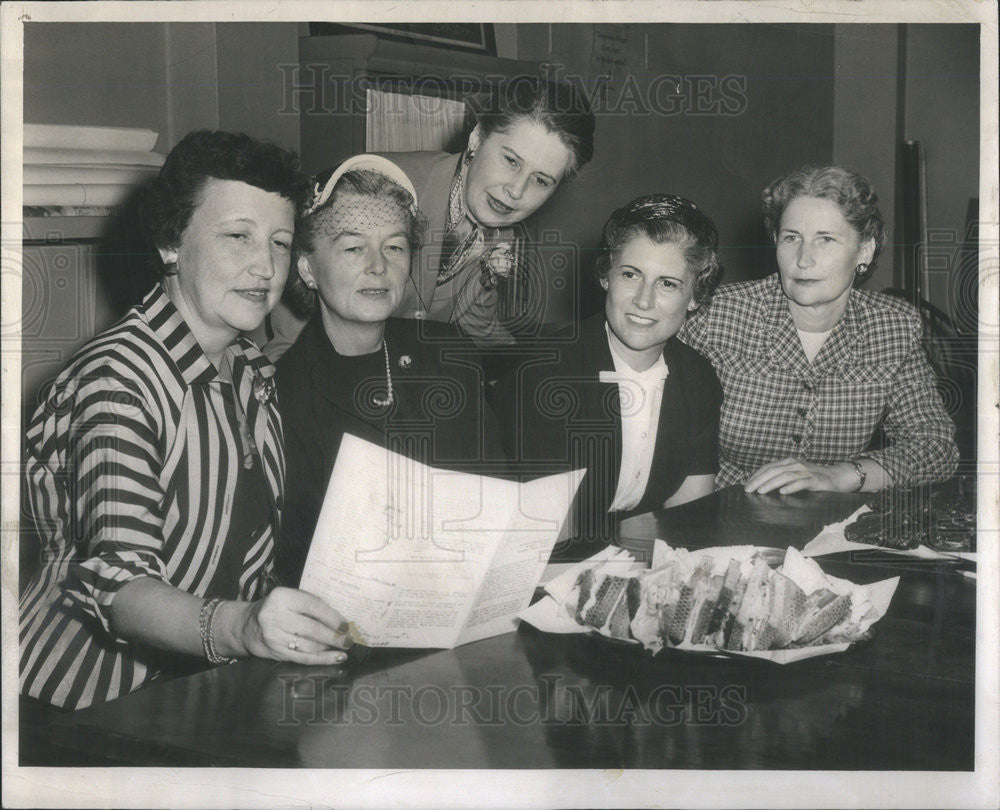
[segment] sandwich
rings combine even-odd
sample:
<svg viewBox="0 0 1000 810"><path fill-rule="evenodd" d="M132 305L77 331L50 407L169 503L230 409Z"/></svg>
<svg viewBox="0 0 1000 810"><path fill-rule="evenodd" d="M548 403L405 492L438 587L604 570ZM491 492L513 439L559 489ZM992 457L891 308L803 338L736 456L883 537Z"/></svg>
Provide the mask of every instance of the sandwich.
<svg viewBox="0 0 1000 810"><path fill-rule="evenodd" d="M702 554L672 549L655 569L622 576L597 569L585 569L578 577L568 606L578 623L613 638L636 641L656 652L665 647L706 648L734 651L761 651L822 644L856 638L868 627L864 622L869 610L863 591L852 583L827 577L814 561L790 547L780 568L773 569L764 555L740 553L730 558L721 547Z"/></svg>

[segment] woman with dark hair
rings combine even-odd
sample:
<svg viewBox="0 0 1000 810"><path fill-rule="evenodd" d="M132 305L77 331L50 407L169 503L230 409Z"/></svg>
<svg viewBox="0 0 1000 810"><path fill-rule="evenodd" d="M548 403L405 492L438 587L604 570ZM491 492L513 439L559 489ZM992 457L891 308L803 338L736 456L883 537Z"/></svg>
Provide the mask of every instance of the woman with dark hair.
<svg viewBox="0 0 1000 810"><path fill-rule="evenodd" d="M395 316L451 323L480 346L511 344L514 339L499 316L499 289L517 269L516 265L524 237L520 224L534 213L552 196L561 183L575 174L592 158L595 120L587 100L570 85L520 75L501 84L477 115L477 124L470 135L466 149L460 154L428 151L383 154L405 172L417 194L416 202L428 219L427 238ZM281 356L303 325L297 314L279 307L271 320L264 350L273 360Z"/></svg>
<svg viewBox="0 0 1000 810"><path fill-rule="evenodd" d="M870 491L948 478L958 463L953 426L934 388L933 373L922 350L920 316L910 304L889 296L857 288L869 275L887 239L875 192L866 177L840 167L802 168L771 183L763 194L765 224L776 245L778 272L764 279L722 286L710 306L689 320L680 337L711 359L726 394L721 416L719 488L741 482L747 491L789 493L803 490ZM881 425L889 445L883 448L871 447L874 432Z"/></svg>
<svg viewBox="0 0 1000 810"><path fill-rule="evenodd" d="M288 481L285 513L276 559L280 582L297 585L345 432L434 467L492 473L502 461L495 419L484 399L482 381L465 341L429 341L422 336L415 321L389 317L397 308L409 280L411 252L418 248L425 221L413 202L415 192L406 175L389 160L364 154L319 177L313 200L300 223L295 242L297 274L290 280L287 293L304 302L313 314L296 342L278 363L278 383L285 438Z"/></svg>
<svg viewBox="0 0 1000 810"><path fill-rule="evenodd" d="M281 426L274 395L273 365L239 333L256 328L280 296L289 266L295 219L309 191L293 153L242 135L204 131L189 134L172 150L143 201L149 234L163 264L161 281L119 323L86 345L54 382L31 421L26 438L26 479L35 520L43 541L43 563L21 598L21 692L46 703L73 709L125 695L160 674L189 671L201 655L212 665L250 656L329 665L345 659L340 647L349 645L342 617L314 595L282 588L272 590L274 537L281 511L284 474Z"/></svg>
<svg viewBox="0 0 1000 810"><path fill-rule="evenodd" d="M523 469L544 473L587 467L574 514L576 535L589 540L605 539L615 518L689 501L712 492L717 465L717 431L721 391L709 362L674 337L690 312L707 303L721 273L716 251L718 240L713 222L689 200L673 195L658 194L639 198L614 212L605 226L596 266L598 280L606 295L604 311L550 341L551 359L526 364L499 382L496 401L506 453Z"/></svg>

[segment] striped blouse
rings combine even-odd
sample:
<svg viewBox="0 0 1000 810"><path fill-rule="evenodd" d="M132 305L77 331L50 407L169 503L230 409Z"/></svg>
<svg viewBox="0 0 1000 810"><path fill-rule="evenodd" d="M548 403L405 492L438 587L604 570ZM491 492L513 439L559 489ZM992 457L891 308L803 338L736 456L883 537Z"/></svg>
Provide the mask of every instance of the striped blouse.
<svg viewBox="0 0 1000 810"><path fill-rule="evenodd" d="M241 339L226 350L233 369L232 385L220 376L159 284L122 321L89 343L56 379L29 425L26 440L26 479L33 513L42 542L42 567L21 596L21 693L71 710L131 692L157 674L163 653L129 643L115 633L110 623L110 607L118 587L137 577L151 576L197 596L207 595L232 518L232 499L243 457L236 407L242 409L260 454L275 517L279 515L284 469L280 420L273 397L268 401L261 384L275 369L251 342ZM272 579L275 526L268 527L243 557L239 585L240 599L250 600L263 596Z"/></svg>

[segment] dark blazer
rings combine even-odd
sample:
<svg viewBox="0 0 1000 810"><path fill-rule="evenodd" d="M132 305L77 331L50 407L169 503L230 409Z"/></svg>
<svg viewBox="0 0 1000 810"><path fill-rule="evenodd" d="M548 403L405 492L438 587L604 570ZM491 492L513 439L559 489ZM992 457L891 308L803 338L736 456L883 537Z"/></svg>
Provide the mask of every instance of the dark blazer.
<svg viewBox="0 0 1000 810"><path fill-rule="evenodd" d="M622 422L618 383L601 383L599 372L615 370L606 332L603 312L580 323L576 329L556 336L499 383L494 401L500 422L505 452L525 477L584 467L588 469L574 507L577 534L586 540L606 540L620 518L659 508L680 486L687 476L717 473L718 420L722 397L720 385L708 360L675 337L667 342L663 356L669 372L663 392L654 453L648 483L640 503L627 513L609 515L608 510L617 489L622 455Z"/></svg>
<svg viewBox="0 0 1000 810"><path fill-rule="evenodd" d="M298 583L343 435L347 432L435 467L487 474L505 471L495 415L485 402L476 349L461 338L426 338L419 321L389 318L385 334L390 356L395 402L390 408L375 405L372 398L386 396L384 353L358 357L343 357L334 350L316 313L277 366L278 403L284 428L286 477L285 508L274 560L279 581L292 586Z"/></svg>

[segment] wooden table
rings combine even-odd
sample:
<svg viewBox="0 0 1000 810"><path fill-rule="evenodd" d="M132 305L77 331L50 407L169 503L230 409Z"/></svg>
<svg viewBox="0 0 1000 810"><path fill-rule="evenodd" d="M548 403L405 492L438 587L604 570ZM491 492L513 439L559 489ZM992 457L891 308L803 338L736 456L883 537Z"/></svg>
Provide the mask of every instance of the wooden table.
<svg viewBox="0 0 1000 810"><path fill-rule="evenodd" d="M537 768L972 770L974 761L975 583L946 564L920 562L875 551L820 559L829 573L863 583L901 575L899 588L872 641L842 654L782 666L756 661L704 658L670 650L655 659L640 651L584 636L549 636L524 625L516 632L442 652L378 650L336 669L250 660L163 682L107 704L56 717L44 732L53 743L50 764L92 763L151 765L358 768ZM746 544L801 547L825 524L844 518L861 503L856 495L746 496L738 489L721 492L682 507L635 518L620 526L624 542L659 536L678 546Z"/></svg>

